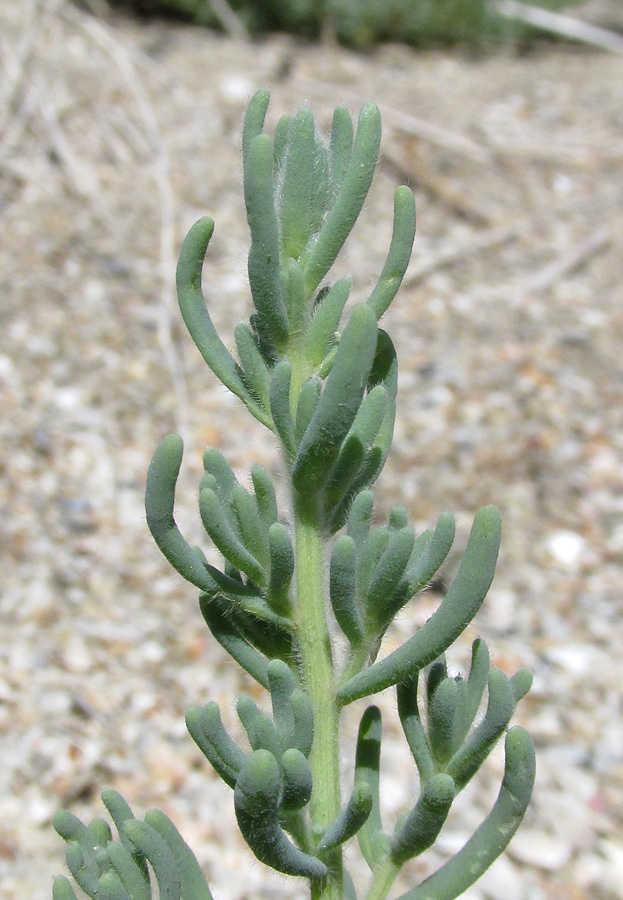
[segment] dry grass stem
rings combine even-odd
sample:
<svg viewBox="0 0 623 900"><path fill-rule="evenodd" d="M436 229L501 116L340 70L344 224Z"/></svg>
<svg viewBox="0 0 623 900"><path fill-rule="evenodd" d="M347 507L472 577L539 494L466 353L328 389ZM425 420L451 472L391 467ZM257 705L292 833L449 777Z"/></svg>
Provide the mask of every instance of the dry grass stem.
<svg viewBox="0 0 623 900"><path fill-rule="evenodd" d="M474 255L503 245L518 238L527 231L531 223L525 219L509 226L497 227L481 232L468 242L461 245L446 248L423 260L418 260L410 264L405 275L404 281L405 285L413 286L422 282L439 270L465 260Z"/></svg>
<svg viewBox="0 0 623 900"><path fill-rule="evenodd" d="M249 31L229 3L225 0L207 0L210 6L222 26L229 35L238 39L245 40L249 40L250 36Z"/></svg>
<svg viewBox="0 0 623 900"><path fill-rule="evenodd" d="M378 103L386 129L400 132L405 135L419 138L434 146L483 164L490 164L493 158L491 152L486 148L462 134L450 130L395 108L385 103ZM346 90L341 86L330 83L297 78L293 86L326 102L329 98L337 96L354 107L360 106L364 98L362 93Z"/></svg>
<svg viewBox="0 0 623 900"><path fill-rule="evenodd" d="M67 4L63 10L66 17L77 26L112 59L121 75L127 90L133 98L143 126L143 134L150 148L153 177L158 190L160 211L160 272L161 290L156 319L160 343L171 376L176 402L176 429L188 442L190 438L189 428L188 395L183 367L173 339L173 315L177 310L175 280L176 258L175 201L171 180L169 157L152 103L137 74L132 55L116 37L115 32L103 23Z"/></svg>
<svg viewBox="0 0 623 900"><path fill-rule="evenodd" d="M548 290L565 276L571 274L584 266L596 255L609 247L612 239L608 231L604 228L600 227L582 242L566 251L553 261L526 278L510 296L510 303L515 307L520 307L528 296Z"/></svg>
<svg viewBox="0 0 623 900"><path fill-rule="evenodd" d="M492 4L492 8L501 15L532 25L563 37L572 39L608 50L616 53L623 54L623 36L607 29L595 26L572 17L544 9L540 7L515 0L498 0Z"/></svg>

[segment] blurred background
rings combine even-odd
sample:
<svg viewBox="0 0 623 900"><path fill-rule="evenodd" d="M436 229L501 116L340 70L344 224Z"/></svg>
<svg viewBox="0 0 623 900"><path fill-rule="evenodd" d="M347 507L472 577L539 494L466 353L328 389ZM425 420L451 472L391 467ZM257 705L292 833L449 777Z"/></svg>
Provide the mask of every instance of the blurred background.
<svg viewBox="0 0 623 900"><path fill-rule="evenodd" d="M351 274L354 301L363 300L382 267L390 237L393 191L402 182L415 189L419 231L407 279L385 323L397 345L401 369L395 446L375 491L378 516L400 501L423 530L446 508L457 514L458 542L442 578L406 610L387 639L388 650L431 614L456 569L473 514L481 504L497 503L505 528L498 574L482 611L448 662L456 672L468 663L471 640L482 634L505 672L532 666L536 685L518 713L538 745L538 785L525 823L505 855L466 897L470 900L609 900L623 897L623 706L621 652L623 609L623 4L618 0L520 5L509 0L295 0L145 0L75 4L62 0L0 0L0 555L0 886L4 900L50 899L52 875L63 872L63 847L50 822L60 804L85 817L102 814L99 792L105 784L122 791L139 814L156 805L173 818L207 871L216 900L299 899L306 885L274 875L253 859L236 832L230 792L211 772L184 729L186 707L216 699L236 735L235 694L252 687L209 637L191 588L167 567L147 533L142 505L146 468L159 439L171 429L184 434L186 454L178 495L178 520L188 539L206 547L195 506L203 448L218 446L243 481L256 460L279 474L273 441L205 367L180 323L173 287L176 256L186 229L203 213L217 221L204 272L204 290L215 323L230 346L235 321L250 313L245 261L248 245L241 186L240 127L247 101L259 85L272 91L268 123L308 102L326 132L334 106L344 101L355 116L367 98L381 106L384 134L378 179L334 275ZM457 806L437 848L406 868L399 888L407 889L455 851L484 817L497 792L504 759L499 749ZM392 693L384 697L383 804L389 828L417 791L417 776L398 728ZM353 738L361 705L345 716L345 784L351 776Z"/></svg>

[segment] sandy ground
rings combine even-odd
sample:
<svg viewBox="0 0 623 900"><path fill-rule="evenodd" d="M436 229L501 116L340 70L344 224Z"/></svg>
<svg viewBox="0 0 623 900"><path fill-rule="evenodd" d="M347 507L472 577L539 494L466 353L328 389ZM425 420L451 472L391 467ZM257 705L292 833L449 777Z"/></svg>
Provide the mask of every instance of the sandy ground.
<svg viewBox="0 0 623 900"><path fill-rule="evenodd" d="M449 581L474 512L481 504L496 502L506 523L498 574L484 609L451 660L464 666L472 638L481 633L506 672L528 664L535 670L535 688L518 713L538 744L538 782L526 823L508 852L469 895L470 900L612 900L623 897L623 702L620 659L623 582L623 251L623 58L577 47L546 47L520 59L509 52L478 60L457 52L416 54L392 45L362 57L334 46L299 46L284 36L251 45L173 24L101 22L56 0L40 6L2 1L0 11L5 72L0 89L0 403L0 484L2 577L0 655L0 882L5 900L49 898L52 874L63 871L62 847L49 822L61 803L82 816L100 814L99 792L105 784L121 789L139 812L156 805L173 817L203 863L218 900L302 897L302 884L268 874L236 837L229 790L213 777L183 728L184 708L215 698L235 731L234 697L250 686L207 636L191 590L161 560L144 524L142 497L146 467L160 436L173 429L183 432L187 448L179 495L179 522L192 541L203 541L194 500L205 445L219 446L242 478L255 460L277 470L273 442L205 368L179 322L171 282L179 242L196 217L209 212L218 223L206 266L205 288L213 317L227 342L249 306L245 267L247 245L239 159L240 122L250 93L260 84L272 88L270 123L307 100L325 129L335 104L345 101L354 112L370 97L382 107L385 131L378 179L336 272L353 274L355 300L363 298L382 266L390 233L393 190L405 179L416 190L419 226L409 281L385 322L398 345L401 373L395 448L377 489L379 514L400 500L423 529L446 507L456 513L460 535L444 580ZM503 759L498 751L455 815L438 850L404 871L403 890L457 848L483 817L496 792ZM392 696L385 698L384 813L391 823L418 784L395 721ZM440 597L433 590L401 618L388 641L404 639ZM595 3L587 10L600 24L623 25L620 4ZM347 771L356 718L345 722Z"/></svg>

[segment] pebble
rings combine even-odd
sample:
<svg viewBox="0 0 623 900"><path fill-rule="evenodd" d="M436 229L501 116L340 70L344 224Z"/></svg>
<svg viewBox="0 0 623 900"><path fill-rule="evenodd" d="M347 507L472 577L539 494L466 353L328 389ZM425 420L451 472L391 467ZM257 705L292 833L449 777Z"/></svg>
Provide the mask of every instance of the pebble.
<svg viewBox="0 0 623 900"><path fill-rule="evenodd" d="M610 840L605 839L600 842L600 849L609 862L611 872L619 881L623 889L623 842L616 843Z"/></svg>
<svg viewBox="0 0 623 900"><path fill-rule="evenodd" d="M159 793L166 793L179 790L184 784L188 775L188 770L185 758L180 752L178 747L173 747L167 743L160 741L149 748L145 755L145 764L154 783L155 790Z"/></svg>
<svg viewBox="0 0 623 900"><path fill-rule="evenodd" d="M528 864L547 871L553 872L562 869L568 862L570 858L570 847L563 839L546 833L534 830L524 826L518 831L509 847L509 855L518 862Z"/></svg>
<svg viewBox="0 0 623 900"><path fill-rule="evenodd" d="M591 671L596 664L599 656L599 653L595 647L587 644L568 643L568 644L548 648L545 655L546 659L556 664L573 676L580 677Z"/></svg>
<svg viewBox="0 0 623 900"><path fill-rule="evenodd" d="M518 869L507 856L502 856L488 869L478 882L478 889L483 892L488 900L523 900L524 892L522 877Z"/></svg>
<svg viewBox="0 0 623 900"><path fill-rule="evenodd" d="M551 534L546 540L545 545L547 550L554 558L558 562L567 568L572 569L578 565L583 554L586 548L586 540L580 535L571 531L563 530Z"/></svg>
<svg viewBox="0 0 623 900"><path fill-rule="evenodd" d="M620 635L623 498L621 490L623 267L615 236L623 234L623 186L614 160L619 153L623 84L613 55L577 52L560 44L526 57L510 54L468 60L453 50L421 55L390 46L365 56L328 44L291 46L282 36L251 45L169 22L139 22L113 15L104 23L111 39L159 64L140 67L139 79L157 120L173 198L171 248L176 253L186 225L208 211L217 227L205 264L205 298L227 346L233 347L233 321L248 315L247 233L238 154L243 106L258 84L272 87L268 122L308 100L324 121L343 94L353 112L367 96L491 147L494 161L483 166L425 140L422 147L439 183L452 185L452 202L420 188L414 171L419 223L414 262L477 240L483 229L449 209L463 195L498 222L528 222L530 226L503 247L464 257L403 290L383 320L400 357L397 441L376 489L377 515L402 502L420 530L431 526L444 508L457 514L456 542L434 588L404 608L384 647L396 647L433 613L456 572L476 508L494 502L503 512L503 541L494 586L462 642L448 654L453 671L464 671L473 639L482 634L505 673L527 665L535 669L535 687L515 714L537 743L538 783L527 817L505 855L464 900L621 900L623 777ZM17 79L6 125L21 140L4 144L0 181L4 228L0 251L3 327L0 331L0 421L2 595L0 599L0 873L3 900L49 900L52 874L63 872L62 848L48 821L60 803L86 818L103 814L98 792L106 784L123 790L139 815L152 805L171 811L199 854L219 900L303 900L306 885L269 872L249 854L237 832L230 790L215 777L185 730L184 709L216 699L231 735L243 740L233 704L250 682L212 639L198 610L196 593L162 559L145 525L142 499L147 465L161 437L174 429L185 433L185 459L177 489L176 520L184 534L217 561L201 526L195 499L204 445L219 446L246 485L252 462L277 467L273 440L207 370L168 299L168 273L161 272L162 197L134 93L83 28L52 7L31 35L27 5L0 0L0 29L8 47L28 40L28 79ZM383 164L349 248L336 261L336 275L353 275L353 301L363 299L385 261L396 172ZM503 750L497 746L476 780L458 797L433 859L440 864L463 845L492 807L502 778ZM386 827L414 801L418 777L396 720L395 691L376 697L385 717L382 768ZM514 306L522 284L585 242L597 221L614 236L613 244ZM20 128L30 84L40 85L72 156L57 160L41 128ZM70 157L100 180L102 190L87 198L74 184ZM383 148L398 150L406 138L386 120ZM345 734L355 734L361 703L345 710ZM591 166L566 166L564 155L577 146ZM345 761L345 785L352 779L352 740ZM619 0L598 0L620 19ZM162 351L163 330L172 331L168 359ZM180 412L175 387L189 396ZM252 695L268 710L260 689Z"/></svg>
<svg viewBox="0 0 623 900"><path fill-rule="evenodd" d="M92 654L84 640L78 635L71 635L67 641L63 649L63 661L67 670L73 673L82 675L87 673L91 669L92 663Z"/></svg>
<svg viewBox="0 0 623 900"><path fill-rule="evenodd" d="M487 607L487 627L498 633L506 633L513 630L515 626L517 618L517 596L515 592L509 589L495 588L488 594Z"/></svg>

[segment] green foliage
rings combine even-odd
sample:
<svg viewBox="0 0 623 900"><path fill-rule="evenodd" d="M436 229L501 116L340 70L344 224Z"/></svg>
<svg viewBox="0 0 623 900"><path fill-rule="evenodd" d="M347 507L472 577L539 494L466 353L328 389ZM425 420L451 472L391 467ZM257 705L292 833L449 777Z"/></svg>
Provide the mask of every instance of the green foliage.
<svg viewBox="0 0 623 900"><path fill-rule="evenodd" d="M86 826L67 810L59 810L54 817L54 828L66 842L66 863L77 885L93 900L149 900L153 897L169 900L212 900L211 893L195 857L171 821L160 811L154 809L145 815L144 821L137 820L122 797L111 789L102 792L102 799L118 831L118 840L114 839L107 823L97 818ZM76 900L76 895L70 881L63 876L54 880L53 900ZM152 890L154 880L159 888L155 895Z"/></svg>
<svg viewBox="0 0 623 900"><path fill-rule="evenodd" d="M535 28L510 21L490 10L486 0L358 0L247 0L229 0L229 5L252 35L277 30L286 31L309 38L317 38L323 26L332 30L342 43L361 48L382 41L404 42L415 47L462 44L477 48L506 41L528 41L542 34ZM143 14L159 13L181 16L201 25L220 28L222 23L209 0L112 0L118 5L131 5ZM579 0L539 0L539 6L557 11ZM303 217L297 216L299 227L303 226ZM314 169L310 167L304 171L310 176Z"/></svg>
<svg viewBox="0 0 623 900"><path fill-rule="evenodd" d="M269 471L254 465L249 488L239 482L223 455L213 447L205 450L198 508L206 533L224 558L220 566L209 565L203 551L187 543L175 521L174 502L183 449L178 435L165 436L154 454L147 477L145 515L156 544L181 576L200 591L199 608L214 638L267 693L270 713L247 694L238 698L237 712L245 739L242 744L225 729L217 703L189 708L185 723L198 748L231 791L240 832L257 859L281 873L309 879L314 900L355 899L351 877L342 867L342 844L355 837L372 876L366 900L384 900L403 864L433 846L453 803L508 727L517 704L530 688L531 674L523 670L510 678L490 664L487 646L476 639L467 675L449 675L444 655L480 610L494 575L500 541L500 515L493 505L477 511L458 572L436 611L404 644L377 661L386 631L402 608L426 587L450 553L456 532L453 515L443 512L434 527L416 535L403 506L393 507L384 523L375 520L371 487L387 460L395 417L397 365L393 343L378 322L394 299L408 263L415 232L414 196L403 186L395 194L393 234L382 273L366 302L346 308L350 282L324 283L364 204L380 150L380 117L374 103L363 106L356 129L343 106L336 110L329 144L319 135L308 109L279 121L273 141L263 130L269 95L259 90L250 102L243 130L244 192L250 231L249 278L254 309L249 322L235 326L236 359L215 331L201 289L202 267L215 224L206 217L192 227L182 246L177 276L180 309L193 339L208 366L274 436L280 448L289 492L284 516ZM103 797L120 837L114 842L109 825L98 819L86 827L68 811L59 812L54 825L67 843L67 865L77 885L93 900L150 900L153 878L163 900L212 900L193 854L164 814L152 811L139 823L119 795L106 791ZM506 847L525 813L534 782L534 751L527 733L516 727L506 733L506 772L495 807L463 848L433 875L404 896L410 900L452 900L466 890ZM420 778L420 793L391 831L383 826L380 772L382 725L380 709L370 704L360 720L350 797L343 804L339 752L340 717L346 705L395 686L398 714ZM54 900L76 900L69 880L55 881ZM332 634L329 608L337 625Z"/></svg>

